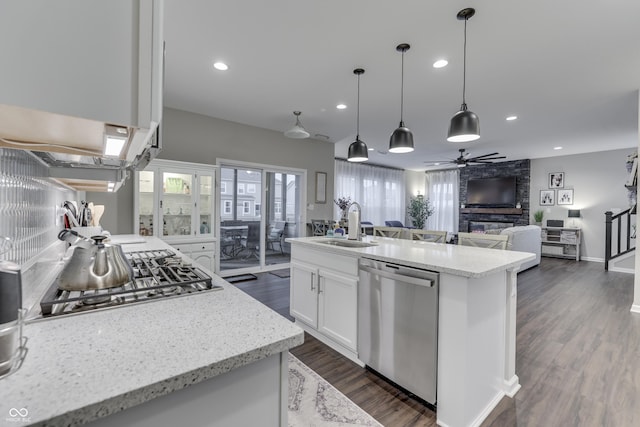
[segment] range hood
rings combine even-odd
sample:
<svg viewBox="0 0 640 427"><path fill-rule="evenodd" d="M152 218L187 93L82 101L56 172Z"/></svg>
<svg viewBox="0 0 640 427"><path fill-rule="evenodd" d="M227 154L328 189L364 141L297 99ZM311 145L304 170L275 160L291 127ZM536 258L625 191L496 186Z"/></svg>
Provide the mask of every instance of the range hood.
<svg viewBox="0 0 640 427"><path fill-rule="evenodd" d="M117 191L133 170L142 169L157 155L161 148L161 141L158 123L151 122L151 129L116 126L102 122L6 105L0 105L0 147L28 150L48 166L49 176L78 191L91 191L98 192ZM105 142L108 131L113 128L122 129L124 136L124 146L120 154L116 156L105 155Z"/></svg>

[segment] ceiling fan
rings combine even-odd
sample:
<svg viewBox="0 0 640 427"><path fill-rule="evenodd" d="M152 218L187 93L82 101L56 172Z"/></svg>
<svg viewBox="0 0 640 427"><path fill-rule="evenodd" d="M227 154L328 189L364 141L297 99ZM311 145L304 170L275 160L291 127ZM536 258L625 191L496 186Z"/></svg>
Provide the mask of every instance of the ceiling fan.
<svg viewBox="0 0 640 427"><path fill-rule="evenodd" d="M484 164L493 163L493 160L506 159L506 156L498 156L499 153L496 152L478 156L470 157L470 153L468 153L464 148L457 150L461 153L458 158L442 161L426 161L425 163L429 166L435 166L443 164L454 164L459 167L463 167L469 164Z"/></svg>

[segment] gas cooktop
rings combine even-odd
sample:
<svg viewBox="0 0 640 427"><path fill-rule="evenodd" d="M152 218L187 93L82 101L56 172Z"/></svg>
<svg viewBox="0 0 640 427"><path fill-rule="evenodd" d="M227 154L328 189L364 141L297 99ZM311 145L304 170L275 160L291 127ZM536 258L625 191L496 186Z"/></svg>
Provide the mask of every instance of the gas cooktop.
<svg viewBox="0 0 640 427"><path fill-rule="evenodd" d="M56 281L51 287L40 302L42 317L48 317L85 312L98 309L113 308L128 304L146 302L168 297L173 297L205 291L222 290L221 286L213 285L212 278L200 269L185 261L171 250L161 249L130 252L125 254L134 271L134 279L123 286L105 289L80 291L69 291L59 289Z"/></svg>

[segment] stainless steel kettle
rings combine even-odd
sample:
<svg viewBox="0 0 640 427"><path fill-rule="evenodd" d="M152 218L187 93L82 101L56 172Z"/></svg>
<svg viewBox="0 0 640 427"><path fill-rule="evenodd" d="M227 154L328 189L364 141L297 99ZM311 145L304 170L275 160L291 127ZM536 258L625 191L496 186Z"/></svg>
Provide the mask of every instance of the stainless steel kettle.
<svg viewBox="0 0 640 427"><path fill-rule="evenodd" d="M105 244L103 241L107 236L92 236L90 240L73 231L65 229L58 234L59 239L76 246L71 257L64 267L58 278L58 288L71 291L94 290L121 286L133 280L134 273L120 245Z"/></svg>

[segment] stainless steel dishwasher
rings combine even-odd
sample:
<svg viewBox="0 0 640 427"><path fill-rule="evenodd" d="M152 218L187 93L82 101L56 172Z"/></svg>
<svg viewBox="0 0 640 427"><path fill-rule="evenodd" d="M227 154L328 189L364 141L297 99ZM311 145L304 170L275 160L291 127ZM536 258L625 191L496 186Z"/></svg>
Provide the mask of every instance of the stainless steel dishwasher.
<svg viewBox="0 0 640 427"><path fill-rule="evenodd" d="M438 312L438 296L439 274L435 272L368 259L360 259L360 279L358 293L358 357L370 368L414 394L432 405L436 405Z"/></svg>

